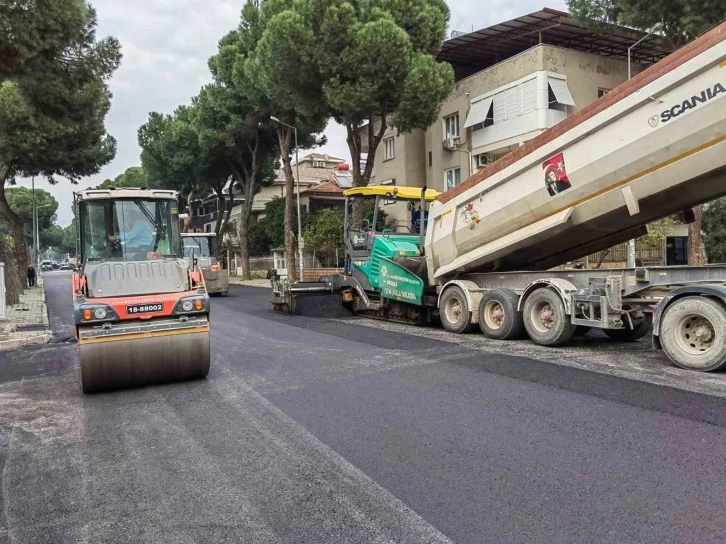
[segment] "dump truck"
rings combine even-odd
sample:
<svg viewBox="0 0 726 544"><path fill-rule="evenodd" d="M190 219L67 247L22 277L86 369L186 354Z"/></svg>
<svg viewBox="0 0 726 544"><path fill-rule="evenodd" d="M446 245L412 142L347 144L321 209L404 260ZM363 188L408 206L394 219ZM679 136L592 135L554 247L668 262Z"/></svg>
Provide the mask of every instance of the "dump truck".
<svg viewBox="0 0 726 544"><path fill-rule="evenodd" d="M184 249L185 257L189 257L192 255L196 257L198 266L202 272L207 291L211 296L220 295L227 295L229 290L229 272L221 267L219 257L216 252L216 233L182 233L182 240Z"/></svg>
<svg viewBox="0 0 726 544"><path fill-rule="evenodd" d="M397 255L390 233L367 232L365 244L348 248L352 263L343 274L321 277L319 282L295 283L278 271L270 271L275 308L284 311L294 310L296 297L340 292L343 302L358 314L415 318L420 322L438 318L446 330L460 334L478 327L488 338L508 340L525 336L545 347L565 344L576 334L597 328L616 341L634 341L652 331L653 345L681 368L710 372L726 366L726 265L566 270L557 267L647 233L650 222L676 214L692 218L692 207L726 195L726 23L718 26L437 198L430 206L425 238ZM393 198L392 187L370 188L383 193L375 198ZM346 192L347 197L362 196L353 190Z"/></svg>
<svg viewBox="0 0 726 544"><path fill-rule="evenodd" d="M73 299L76 334L80 350L81 380L84 394L173 381L206 378L210 368L210 305L202 274L193 257L185 258L179 228L177 191L144 189L88 190L73 194L76 207L80 267L73 275Z"/></svg>

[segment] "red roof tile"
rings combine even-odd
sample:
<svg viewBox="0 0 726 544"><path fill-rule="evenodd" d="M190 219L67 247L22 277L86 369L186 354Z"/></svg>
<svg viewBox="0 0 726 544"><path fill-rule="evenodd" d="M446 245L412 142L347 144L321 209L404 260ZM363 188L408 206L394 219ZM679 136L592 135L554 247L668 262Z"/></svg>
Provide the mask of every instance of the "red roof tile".
<svg viewBox="0 0 726 544"><path fill-rule="evenodd" d="M343 189L338 185L336 181L329 181L312 187L305 191L301 192L301 195L316 195L320 194L322 195L339 196L343 196Z"/></svg>

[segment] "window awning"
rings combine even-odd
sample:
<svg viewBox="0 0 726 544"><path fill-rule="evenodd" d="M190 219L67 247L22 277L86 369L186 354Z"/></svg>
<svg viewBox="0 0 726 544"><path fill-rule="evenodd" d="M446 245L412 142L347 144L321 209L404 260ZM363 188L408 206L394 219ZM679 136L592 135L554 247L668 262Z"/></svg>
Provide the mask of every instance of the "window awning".
<svg viewBox="0 0 726 544"><path fill-rule="evenodd" d="M575 103L565 80L551 77L549 77L548 82L557 102L564 105L575 106Z"/></svg>
<svg viewBox="0 0 726 544"><path fill-rule="evenodd" d="M489 97L472 103L470 111L463 128L467 128L485 121L490 108L493 101L493 97Z"/></svg>

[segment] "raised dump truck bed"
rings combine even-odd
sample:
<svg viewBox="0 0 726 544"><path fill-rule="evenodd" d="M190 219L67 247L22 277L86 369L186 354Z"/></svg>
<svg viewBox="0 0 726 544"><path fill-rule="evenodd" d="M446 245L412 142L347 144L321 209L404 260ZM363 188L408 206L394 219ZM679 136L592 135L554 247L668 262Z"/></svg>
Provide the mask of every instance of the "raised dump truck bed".
<svg viewBox="0 0 726 544"><path fill-rule="evenodd" d="M362 238L346 229L349 262L343 275L321 277L319 282L291 284L285 274L271 271L274 307L293 311L295 297L337 291L354 312L379 318L428 322L438 318L448 331L462 333L478 327L487 338L512 339L527 336L540 345L561 345L592 328L600 328L615 341L631 341L644 337L652 328L654 346L662 348L672 362L684 368L708 371L726 367L726 266L551 271L554 267L648 232L646 224L726 194L726 22L446 193L436 197L429 210L425 242L411 235L403 248L392 233L369 231ZM397 188L378 187L377 204ZM360 196L361 189L354 189L345 196ZM409 187L400 196L414 198ZM429 200L421 195L421 210Z"/></svg>
<svg viewBox="0 0 726 544"><path fill-rule="evenodd" d="M611 246L641 234L648 223L726 194L726 25L721 25L617 88L610 93L442 195L431 209L426 243L429 283L441 283L458 274L491 270L543 270Z"/></svg>

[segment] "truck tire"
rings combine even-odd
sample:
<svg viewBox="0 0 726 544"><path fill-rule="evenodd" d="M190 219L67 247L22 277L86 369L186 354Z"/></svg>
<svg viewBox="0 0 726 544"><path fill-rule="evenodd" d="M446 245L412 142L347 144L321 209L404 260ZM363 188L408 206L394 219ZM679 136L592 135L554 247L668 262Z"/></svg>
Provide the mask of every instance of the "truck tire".
<svg viewBox="0 0 726 544"><path fill-rule="evenodd" d="M550 288L539 288L530 295L525 302L523 312L524 326L530 338L537 344L547 346L556 346L568 342L573 336L577 328L571 321L566 312L564 304L559 295Z"/></svg>
<svg viewBox="0 0 726 544"><path fill-rule="evenodd" d="M623 329L604 329L603 332L610 338L617 341L626 342L631 342L642 338L650 331L653 321L653 317L651 313L646 313L643 318L635 322L633 330L627 326Z"/></svg>
<svg viewBox="0 0 726 544"><path fill-rule="evenodd" d="M485 292L479 304L479 326L482 332L487 338L503 340L509 340L521 337L524 332L523 314L517 310L519 297L514 291L507 289L495 289Z"/></svg>
<svg viewBox="0 0 726 544"><path fill-rule="evenodd" d="M459 334L471 331L473 327L471 321L471 311L468 306L467 298L463 290L458 286L454 285L446 289L441 297L439 311L440 319L445 330Z"/></svg>
<svg viewBox="0 0 726 544"><path fill-rule="evenodd" d="M715 300L703 297L687 297L678 300L668 307L661 319L659 339L664 352L673 363L681 368L706 372L713 371L726 367L726 308Z"/></svg>

